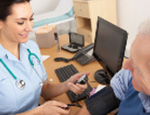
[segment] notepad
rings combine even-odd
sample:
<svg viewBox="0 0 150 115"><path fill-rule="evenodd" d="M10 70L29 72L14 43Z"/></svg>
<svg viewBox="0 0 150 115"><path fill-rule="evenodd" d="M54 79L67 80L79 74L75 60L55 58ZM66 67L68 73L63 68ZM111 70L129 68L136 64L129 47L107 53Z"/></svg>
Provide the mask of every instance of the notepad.
<svg viewBox="0 0 150 115"><path fill-rule="evenodd" d="M101 85L99 84L96 89L95 92L96 93L106 87L105 85Z"/></svg>
<svg viewBox="0 0 150 115"><path fill-rule="evenodd" d="M107 86L99 84L96 88L95 86L90 93L90 97L91 96L101 90Z"/></svg>
<svg viewBox="0 0 150 115"><path fill-rule="evenodd" d="M50 57L49 55L42 55L42 61L44 61Z"/></svg>

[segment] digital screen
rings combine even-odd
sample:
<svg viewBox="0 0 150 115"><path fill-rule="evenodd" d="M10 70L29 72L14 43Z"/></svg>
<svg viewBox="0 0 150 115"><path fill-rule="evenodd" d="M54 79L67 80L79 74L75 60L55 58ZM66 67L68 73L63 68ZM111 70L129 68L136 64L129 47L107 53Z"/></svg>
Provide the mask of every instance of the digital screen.
<svg viewBox="0 0 150 115"><path fill-rule="evenodd" d="M127 36L127 32L119 27L114 25L99 17L98 19L96 35L95 39L94 50L94 56L100 64L101 63L103 62L103 66L104 65L106 66L102 68L104 68L106 72L111 72L112 74L111 78L120 68L121 68L124 55L125 48L126 44Z"/></svg>
<svg viewBox="0 0 150 115"><path fill-rule="evenodd" d="M84 40L83 35L75 34L76 33L71 33L70 36L70 43L75 44L82 46L84 45Z"/></svg>

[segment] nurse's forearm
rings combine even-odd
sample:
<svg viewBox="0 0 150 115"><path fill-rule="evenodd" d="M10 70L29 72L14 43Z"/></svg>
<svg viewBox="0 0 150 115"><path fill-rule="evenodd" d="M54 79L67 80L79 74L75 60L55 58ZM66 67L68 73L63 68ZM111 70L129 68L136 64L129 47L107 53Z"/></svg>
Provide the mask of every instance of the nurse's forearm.
<svg viewBox="0 0 150 115"><path fill-rule="evenodd" d="M16 115L42 115L43 114L42 111L40 111L39 107L36 107L36 108L29 111L17 114L13 114Z"/></svg>
<svg viewBox="0 0 150 115"><path fill-rule="evenodd" d="M41 96L46 99L50 99L54 97L58 96L64 93L69 90L68 85L67 87L67 82L62 82L64 83L56 84L48 84L43 86L42 92Z"/></svg>

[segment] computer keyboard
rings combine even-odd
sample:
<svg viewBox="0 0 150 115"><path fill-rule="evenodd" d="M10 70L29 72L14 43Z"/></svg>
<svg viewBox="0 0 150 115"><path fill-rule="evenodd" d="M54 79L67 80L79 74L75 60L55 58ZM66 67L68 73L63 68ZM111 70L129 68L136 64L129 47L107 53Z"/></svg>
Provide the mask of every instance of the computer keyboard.
<svg viewBox="0 0 150 115"><path fill-rule="evenodd" d="M68 65L63 67L61 67L55 70L55 74L56 72L58 79L59 77L60 82L63 82L70 78L71 76L79 72L75 67L73 64ZM79 95L75 95L73 92L69 91L67 93L68 97L70 98L71 102L75 102L79 100L85 99L91 91L92 89L90 85L88 83L88 86L86 90L81 94Z"/></svg>

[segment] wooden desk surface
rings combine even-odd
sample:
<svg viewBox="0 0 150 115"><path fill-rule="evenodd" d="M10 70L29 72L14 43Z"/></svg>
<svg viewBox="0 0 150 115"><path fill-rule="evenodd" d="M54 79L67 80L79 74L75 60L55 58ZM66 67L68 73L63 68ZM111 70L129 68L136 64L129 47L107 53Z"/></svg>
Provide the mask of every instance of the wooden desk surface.
<svg viewBox="0 0 150 115"><path fill-rule="evenodd" d="M48 76L49 80L51 78L53 79L52 83L58 83L60 82L56 75L54 70L60 67L66 66L67 65L72 64L76 67L79 72L90 72L90 75L88 76L89 80L89 84L90 84L92 88L95 87L97 87L98 83L96 82L92 82L90 81L95 81L94 76L94 74L97 70L102 68L98 62L96 61L94 61L84 66L80 65L79 63L74 60L75 61L71 61L67 63L63 62L55 62L54 59L55 57L59 57L72 58L75 54L62 50L61 49L58 53L57 51L56 44L54 45L50 48L45 48L41 49L41 54L44 55L50 55L50 59L49 57L45 62L44 60L44 65L46 69ZM54 99L58 101L61 101L67 104L71 103L71 102L68 97L66 93L64 94L62 94L62 95L55 98ZM69 43L69 39L68 35L61 35L60 37L59 35L60 45L61 46ZM70 115L74 115L80 108L76 107L72 107L72 110ZM41 98L40 101L40 103L43 103L45 100ZM78 102L82 105L85 103L82 102ZM87 45L87 43L84 44Z"/></svg>

